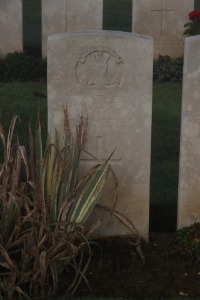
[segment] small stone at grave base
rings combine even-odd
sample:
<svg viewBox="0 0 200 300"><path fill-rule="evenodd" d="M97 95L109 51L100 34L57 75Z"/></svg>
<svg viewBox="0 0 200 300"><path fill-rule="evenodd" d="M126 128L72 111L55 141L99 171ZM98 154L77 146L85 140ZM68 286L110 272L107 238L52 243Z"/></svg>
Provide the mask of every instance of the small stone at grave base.
<svg viewBox="0 0 200 300"><path fill-rule="evenodd" d="M179 295L182 296L188 296L188 294L184 292L179 292Z"/></svg>

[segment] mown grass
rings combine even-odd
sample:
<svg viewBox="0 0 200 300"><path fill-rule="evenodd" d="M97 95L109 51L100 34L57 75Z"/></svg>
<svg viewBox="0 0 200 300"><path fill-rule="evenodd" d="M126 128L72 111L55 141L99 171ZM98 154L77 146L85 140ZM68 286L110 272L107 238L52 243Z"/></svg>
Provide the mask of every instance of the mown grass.
<svg viewBox="0 0 200 300"><path fill-rule="evenodd" d="M12 115L17 115L20 117L20 121L17 122L17 134L21 143L28 145L28 128L31 117L33 125L34 124L38 113L39 112L43 128L43 140L46 141L47 123L47 105L46 94L47 96L46 88L46 84L34 82L20 83L15 82L13 83L0 83L0 101L1 121L5 127L5 129L8 129L11 119Z"/></svg>
<svg viewBox="0 0 200 300"><path fill-rule="evenodd" d="M178 180L180 129L181 93L181 84L166 83L164 84L154 84L153 103L152 132L152 149L151 164L150 215L150 227L151 231L172 231L176 229L176 214L177 202ZM46 83L29 82L27 83L8 83L0 84L0 106L2 110L2 114L1 118L3 123L8 128L9 123L13 114L19 115L21 120L18 124L17 129L20 141L26 145L28 140L28 126L31 115L34 122L39 108L43 131L43 140L45 141L47 126L47 114Z"/></svg>
<svg viewBox="0 0 200 300"><path fill-rule="evenodd" d="M168 230L173 231L176 227L176 212L177 208L178 186L179 157L180 137L181 100L182 87L181 84L169 83L164 84L154 84L153 103L152 130L152 145L151 168L151 186L150 195L151 199L150 220L150 227L152 231L166 231Z"/></svg>

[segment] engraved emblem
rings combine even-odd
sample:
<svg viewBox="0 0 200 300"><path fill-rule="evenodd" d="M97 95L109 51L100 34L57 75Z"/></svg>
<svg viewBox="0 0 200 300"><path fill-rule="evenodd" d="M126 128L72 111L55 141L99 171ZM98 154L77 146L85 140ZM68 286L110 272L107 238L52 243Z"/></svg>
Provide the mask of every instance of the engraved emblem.
<svg viewBox="0 0 200 300"><path fill-rule="evenodd" d="M76 66L76 74L77 80L80 85L84 86L90 90L92 94L98 96L102 96L108 94L116 89L122 85L124 78L124 63L121 57L113 50L109 48L103 47L93 47L84 52L78 60Z"/></svg>

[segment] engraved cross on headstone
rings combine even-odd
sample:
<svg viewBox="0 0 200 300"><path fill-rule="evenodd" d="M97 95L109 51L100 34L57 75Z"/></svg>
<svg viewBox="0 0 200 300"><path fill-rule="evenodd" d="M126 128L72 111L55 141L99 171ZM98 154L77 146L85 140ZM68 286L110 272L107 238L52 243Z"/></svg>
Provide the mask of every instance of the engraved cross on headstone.
<svg viewBox="0 0 200 300"><path fill-rule="evenodd" d="M166 9L164 3L165 0L162 0L162 7L159 9L152 9L152 13L159 13L161 16L161 27L160 25L161 30L160 34L162 35L163 34L164 26L164 18L166 13L176 12L174 10Z"/></svg>
<svg viewBox="0 0 200 300"><path fill-rule="evenodd" d="M105 141L105 137L103 136L97 136L95 137L96 143L95 141L96 146L95 149L96 147L95 153L93 152L92 151L91 155L85 155L83 151L81 159L83 161L92 161L96 160L100 161L104 161L107 159L114 149L110 150L109 151L108 149L106 154L104 150ZM117 154L117 148L115 152L113 155L112 161L120 161L121 159L121 157L118 152ZM88 146L87 149L88 149L88 153L90 153L90 149L88 148L91 146Z"/></svg>

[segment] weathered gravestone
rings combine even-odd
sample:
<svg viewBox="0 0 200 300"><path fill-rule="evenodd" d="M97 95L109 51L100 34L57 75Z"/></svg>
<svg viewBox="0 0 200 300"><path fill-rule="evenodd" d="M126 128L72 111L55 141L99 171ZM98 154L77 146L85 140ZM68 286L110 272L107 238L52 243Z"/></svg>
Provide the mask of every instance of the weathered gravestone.
<svg viewBox="0 0 200 300"><path fill-rule="evenodd" d="M183 34L184 28L184 24L189 22L188 13L194 9L194 0L133 0L133 12L132 31L137 33L151 35L154 39L154 57L158 57L160 55L168 55L173 58L178 57L183 55L183 47L184 39Z"/></svg>
<svg viewBox="0 0 200 300"><path fill-rule="evenodd" d="M81 113L88 117L87 137L85 147L97 160L88 155L83 154L81 166L84 170L90 168L99 161L105 161L116 147L112 162L112 166L119 182L119 195L117 210L129 218L144 237L148 238L149 208L149 188L150 166L151 131L152 83L153 42L151 38L128 33L100 31L81 33L61 34L49 37L48 44L48 126L51 133L55 127L61 130L63 122L63 105L67 104L72 125L78 121ZM131 234L128 229L111 217L109 213L99 209L94 215L101 220L102 224L96 232L97 235L104 236L124 234ZM101 202L111 208L114 199L113 184L111 178Z"/></svg>
<svg viewBox="0 0 200 300"><path fill-rule="evenodd" d="M64 32L71 32L87 30L97 30L102 29L103 21L103 0L42 0L42 49L43 57L45 57L47 53L47 39L49 35L57 34Z"/></svg>
<svg viewBox="0 0 200 300"><path fill-rule="evenodd" d="M195 222L200 222L200 36L185 38L184 67L183 85L182 108L181 140L180 150L179 183L178 217L178 228L190 225Z"/></svg>
<svg viewBox="0 0 200 300"><path fill-rule="evenodd" d="M1 40L0 47L0 55L6 55L7 53L11 53L17 51L22 51L23 49L22 27L22 0L0 0L0 36Z"/></svg>

